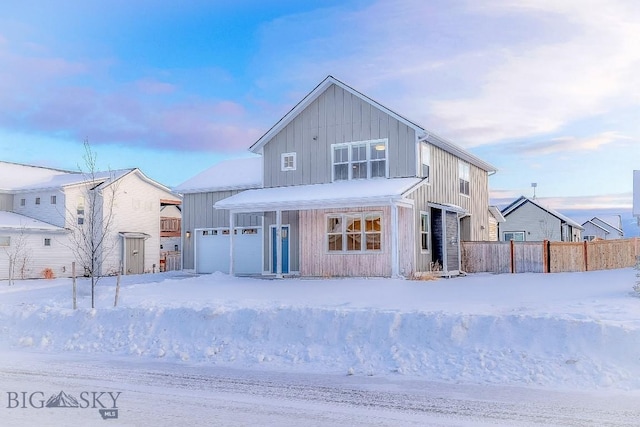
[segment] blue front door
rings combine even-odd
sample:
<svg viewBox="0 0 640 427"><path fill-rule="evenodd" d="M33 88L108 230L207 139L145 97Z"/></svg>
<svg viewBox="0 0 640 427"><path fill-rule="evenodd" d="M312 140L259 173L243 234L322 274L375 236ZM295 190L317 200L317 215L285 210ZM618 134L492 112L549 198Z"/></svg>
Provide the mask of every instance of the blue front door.
<svg viewBox="0 0 640 427"><path fill-rule="evenodd" d="M282 253L282 274L289 274L289 226L284 225L281 229ZM272 265L271 273L277 273L277 262L278 258L277 249L277 227L271 227Z"/></svg>

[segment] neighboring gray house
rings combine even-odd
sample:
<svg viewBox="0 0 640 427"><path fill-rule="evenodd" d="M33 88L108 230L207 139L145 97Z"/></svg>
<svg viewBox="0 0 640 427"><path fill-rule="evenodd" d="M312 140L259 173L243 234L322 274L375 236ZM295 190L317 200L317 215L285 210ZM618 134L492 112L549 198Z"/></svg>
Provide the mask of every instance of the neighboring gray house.
<svg viewBox="0 0 640 427"><path fill-rule="evenodd" d="M488 176L496 171L494 167L459 147L439 137L329 75L250 148L257 157L222 163L176 187L174 191L183 194L184 268L204 272L222 271L234 274L247 273L325 277L346 276L410 276L437 268L446 276L460 272L460 240L489 240Z"/></svg>
<svg viewBox="0 0 640 427"><path fill-rule="evenodd" d="M610 240L621 239L624 237L624 233L622 229L622 221L620 216L617 215L610 218L593 217L592 219L585 221L582 225L584 229L582 237L585 241L600 240Z"/></svg>
<svg viewBox="0 0 640 427"><path fill-rule="evenodd" d="M506 221L499 224L499 236L501 241L541 241L545 240L554 241L581 241L583 227L578 223L554 210L544 206L538 201L522 196L500 211Z"/></svg>

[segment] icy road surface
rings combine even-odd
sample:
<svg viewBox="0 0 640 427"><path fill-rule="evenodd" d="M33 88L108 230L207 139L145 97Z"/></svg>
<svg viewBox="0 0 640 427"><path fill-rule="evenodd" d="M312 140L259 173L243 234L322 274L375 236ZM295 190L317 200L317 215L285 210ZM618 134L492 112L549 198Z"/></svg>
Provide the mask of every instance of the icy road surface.
<svg viewBox="0 0 640 427"><path fill-rule="evenodd" d="M511 387L442 384L393 376L379 377L300 374L228 369L209 366L187 366L168 363L107 358L91 358L74 355L53 355L25 352L4 352L0 357L0 417L2 426L148 426L396 426L485 426L492 425L515 426L637 426L640 422L639 395L634 393L564 392ZM80 407L48 408L41 403L61 391L77 400Z"/></svg>

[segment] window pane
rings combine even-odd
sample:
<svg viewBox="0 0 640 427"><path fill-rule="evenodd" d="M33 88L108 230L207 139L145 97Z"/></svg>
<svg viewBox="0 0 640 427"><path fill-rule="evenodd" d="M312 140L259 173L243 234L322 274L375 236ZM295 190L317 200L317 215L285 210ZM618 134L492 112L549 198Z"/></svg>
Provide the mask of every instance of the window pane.
<svg viewBox="0 0 640 427"><path fill-rule="evenodd" d="M342 245L342 235L340 234L330 234L328 237L328 250L331 251L341 251L343 250Z"/></svg>
<svg viewBox="0 0 640 427"><path fill-rule="evenodd" d="M346 224L346 231L349 232L360 232L361 230L361 224L362 220L361 216L349 216L345 218Z"/></svg>
<svg viewBox="0 0 640 427"><path fill-rule="evenodd" d="M337 163L348 162L348 147L336 147L334 150L334 162Z"/></svg>
<svg viewBox="0 0 640 427"><path fill-rule="evenodd" d="M379 177L385 177L386 175L386 161L384 160L377 160L379 161L375 161L371 162L371 176L372 178Z"/></svg>
<svg viewBox="0 0 640 427"><path fill-rule="evenodd" d="M366 161L366 145L357 145L352 147L352 162L365 161Z"/></svg>
<svg viewBox="0 0 640 427"><path fill-rule="evenodd" d="M6 247L10 246L10 240L11 242L10 236L0 236L0 246Z"/></svg>
<svg viewBox="0 0 640 427"><path fill-rule="evenodd" d="M334 180L346 180L349 178L348 175L348 164L337 164L335 165L334 166Z"/></svg>
<svg viewBox="0 0 640 427"><path fill-rule="evenodd" d="M428 234L424 233L422 233L421 236L421 249L424 250L428 250L429 248Z"/></svg>
<svg viewBox="0 0 640 427"><path fill-rule="evenodd" d="M329 217L328 219L327 232L330 233L341 233L342 231L341 221L340 217Z"/></svg>
<svg viewBox="0 0 640 427"><path fill-rule="evenodd" d="M423 232L427 232L428 230L428 215L426 214L421 214L421 231Z"/></svg>
<svg viewBox="0 0 640 427"><path fill-rule="evenodd" d="M369 250L381 250L381 233L367 233L366 236L366 249Z"/></svg>
<svg viewBox="0 0 640 427"><path fill-rule="evenodd" d="M371 161L372 160L386 159L386 147L384 143L376 143L371 145L370 154Z"/></svg>
<svg viewBox="0 0 640 427"><path fill-rule="evenodd" d="M350 251L360 251L361 249L361 240L362 236L360 232L356 233L347 233L347 250Z"/></svg>
<svg viewBox="0 0 640 427"><path fill-rule="evenodd" d="M366 217L366 231L369 232L375 231L377 232L381 231L381 216L378 214L368 214Z"/></svg>
<svg viewBox="0 0 640 427"><path fill-rule="evenodd" d="M352 179L366 179L367 177L367 163L365 162L361 162L357 163L352 164Z"/></svg>

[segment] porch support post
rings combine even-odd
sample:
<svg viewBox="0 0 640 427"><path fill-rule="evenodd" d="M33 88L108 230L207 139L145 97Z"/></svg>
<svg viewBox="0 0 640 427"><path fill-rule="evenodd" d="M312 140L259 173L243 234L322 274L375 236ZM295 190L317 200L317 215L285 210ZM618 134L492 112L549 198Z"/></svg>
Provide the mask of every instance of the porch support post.
<svg viewBox="0 0 640 427"><path fill-rule="evenodd" d="M229 216L230 214L229 221L229 249L230 253L229 264L229 275L234 275L234 243L235 215L233 211L230 211Z"/></svg>
<svg viewBox="0 0 640 427"><path fill-rule="evenodd" d="M276 271L276 278L283 278L282 271L282 239L281 235L282 229L282 214L281 210L276 210Z"/></svg>
<svg viewBox="0 0 640 427"><path fill-rule="evenodd" d="M399 241L398 212L398 207L396 203L392 201L391 208L391 276L395 278L399 276L399 261L398 250L399 246L398 241Z"/></svg>

